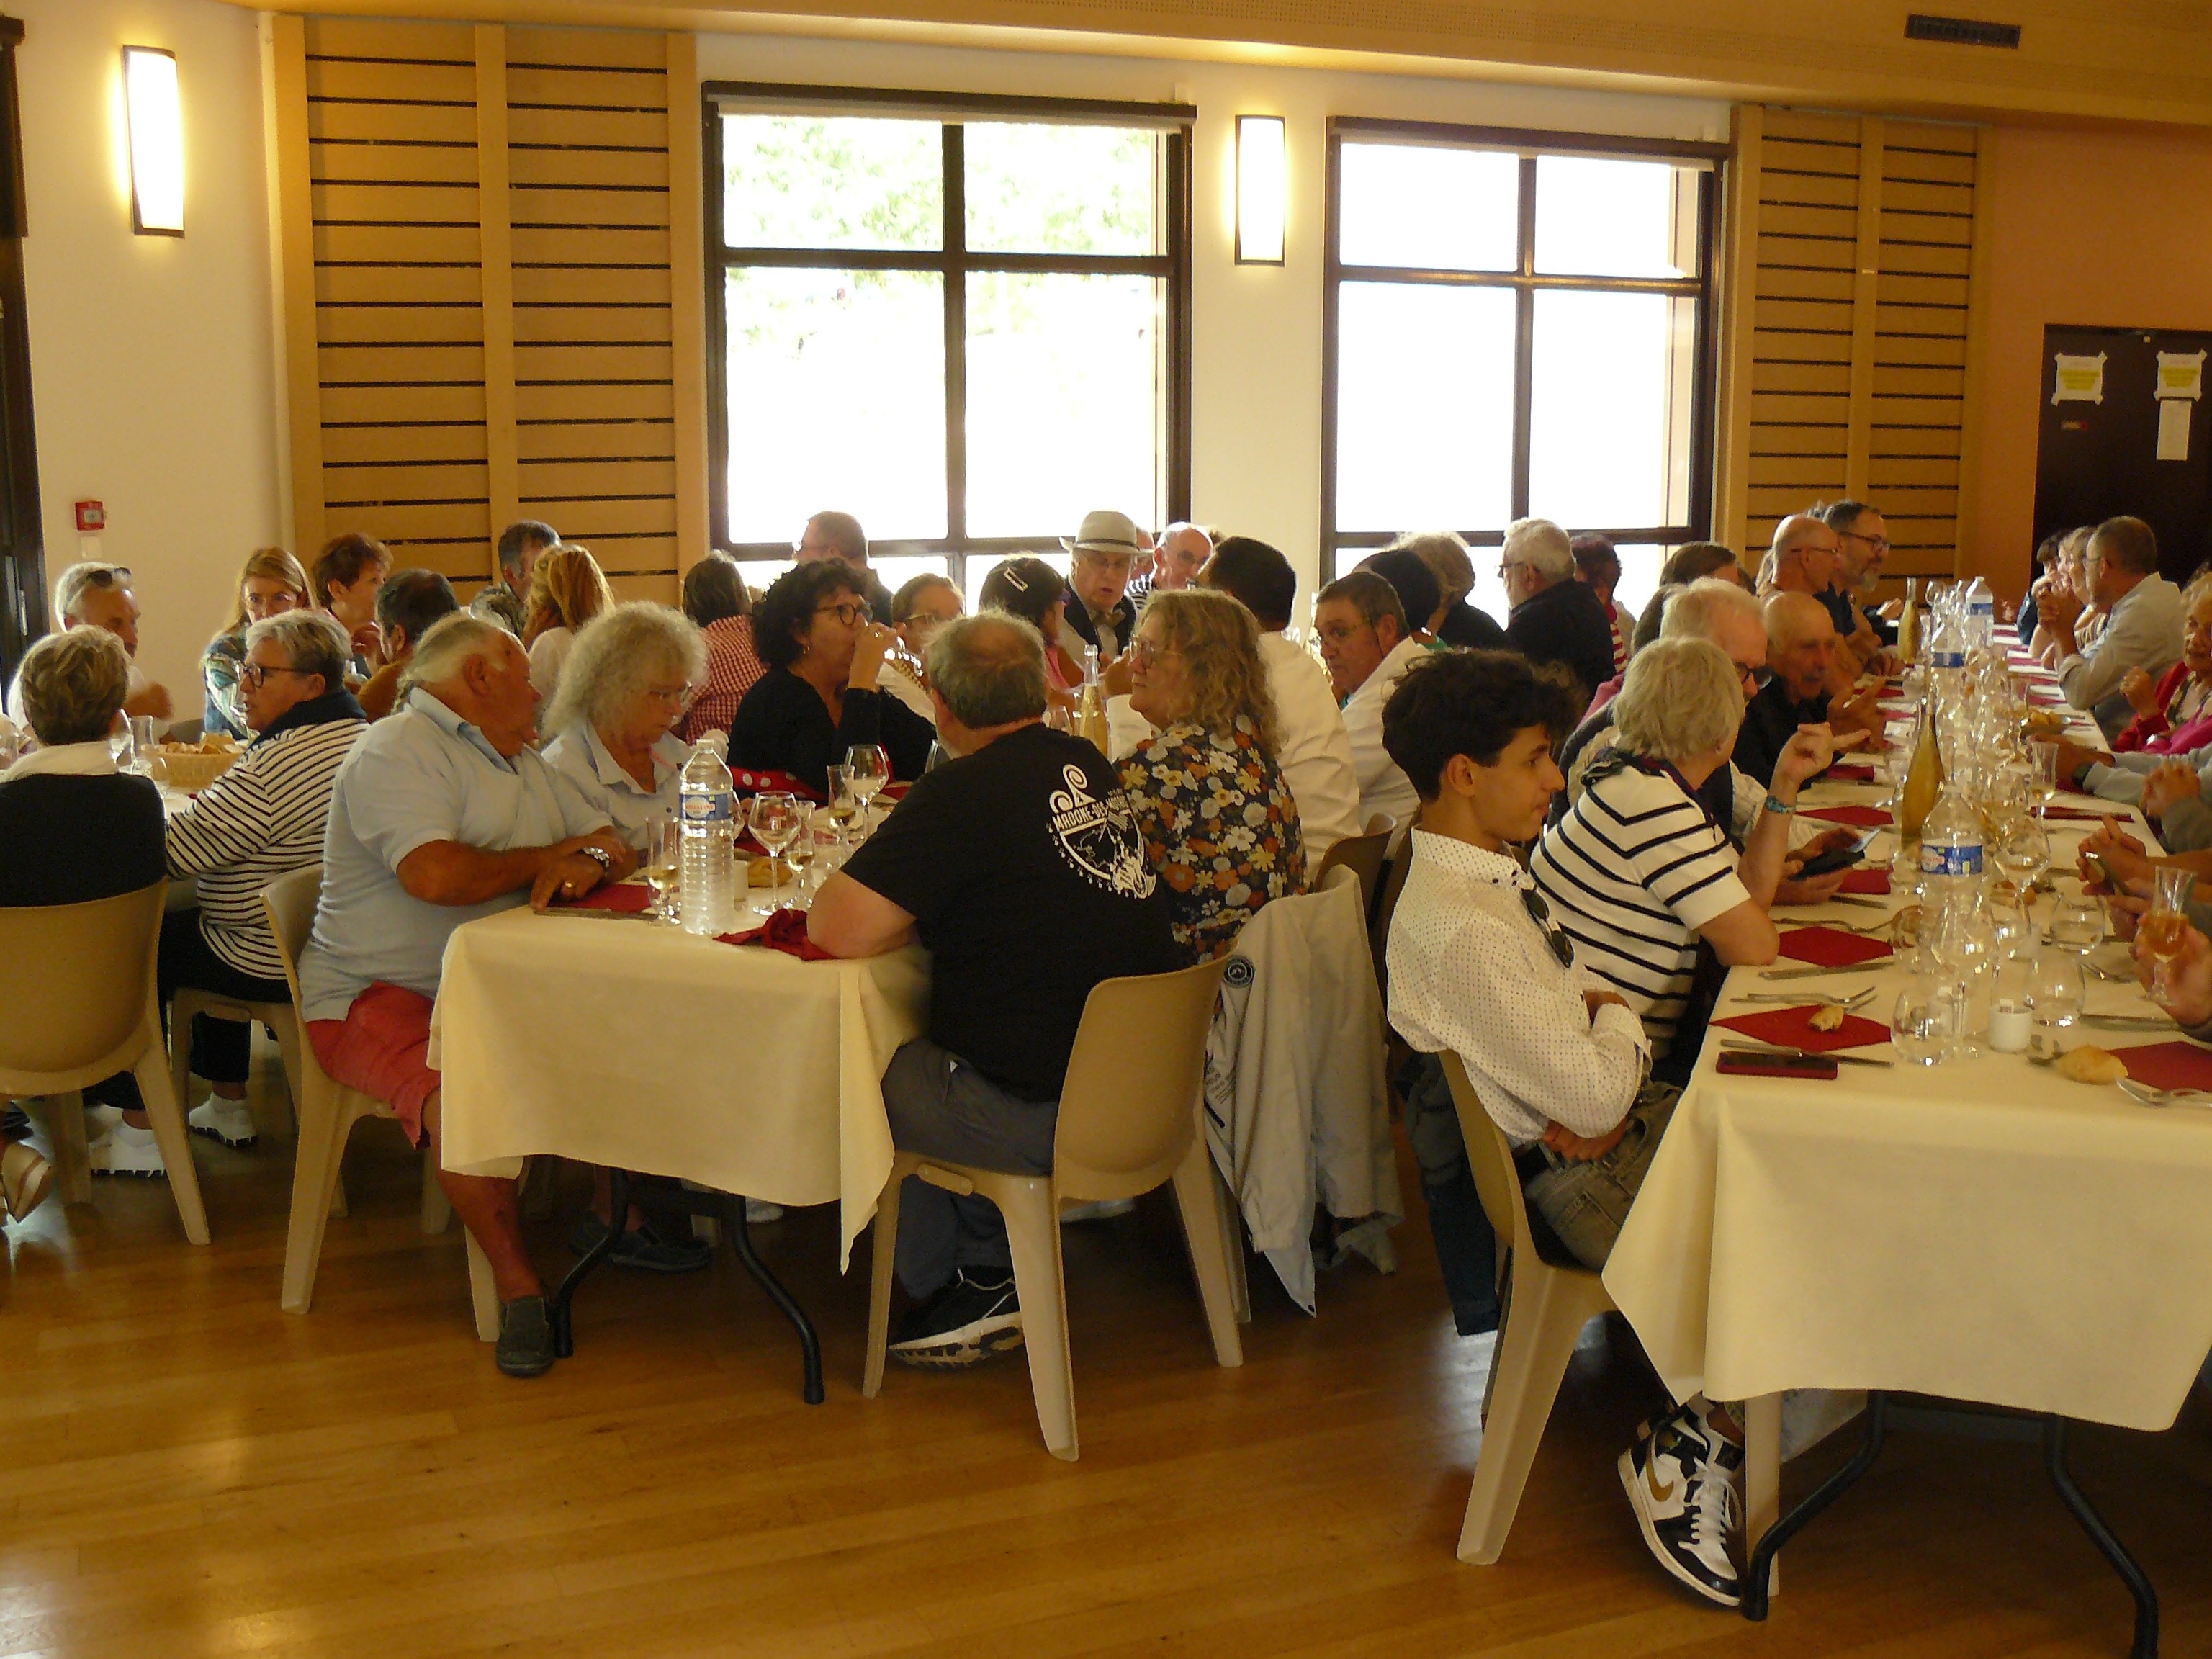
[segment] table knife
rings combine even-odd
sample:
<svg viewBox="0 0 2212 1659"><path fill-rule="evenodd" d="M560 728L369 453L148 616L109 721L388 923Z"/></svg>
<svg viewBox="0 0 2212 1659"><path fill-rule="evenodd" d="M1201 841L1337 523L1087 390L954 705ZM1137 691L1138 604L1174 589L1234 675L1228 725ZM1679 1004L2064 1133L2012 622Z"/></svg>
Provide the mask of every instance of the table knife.
<svg viewBox="0 0 2212 1659"><path fill-rule="evenodd" d="M1840 1063L1887 1068L1893 1068L1894 1061L1856 1055L1832 1050L1816 1051L1777 1044L1765 1044L1754 1040L1725 1042L1722 1046L1723 1052L1794 1055L1804 1058L1820 1058Z"/></svg>

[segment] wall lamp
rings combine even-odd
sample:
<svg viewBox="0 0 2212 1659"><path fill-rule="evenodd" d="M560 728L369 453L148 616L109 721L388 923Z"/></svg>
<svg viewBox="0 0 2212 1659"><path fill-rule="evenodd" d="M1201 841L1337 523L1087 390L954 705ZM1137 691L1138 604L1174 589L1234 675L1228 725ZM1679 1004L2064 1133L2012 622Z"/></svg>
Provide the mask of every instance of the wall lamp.
<svg viewBox="0 0 2212 1659"><path fill-rule="evenodd" d="M132 195L132 228L135 234L184 235L184 162L177 63L173 52L157 48L125 46L123 51Z"/></svg>
<svg viewBox="0 0 2212 1659"><path fill-rule="evenodd" d="M1240 115L1237 118L1237 191L1236 263L1281 265L1285 261L1285 228L1286 185L1285 121L1281 116Z"/></svg>

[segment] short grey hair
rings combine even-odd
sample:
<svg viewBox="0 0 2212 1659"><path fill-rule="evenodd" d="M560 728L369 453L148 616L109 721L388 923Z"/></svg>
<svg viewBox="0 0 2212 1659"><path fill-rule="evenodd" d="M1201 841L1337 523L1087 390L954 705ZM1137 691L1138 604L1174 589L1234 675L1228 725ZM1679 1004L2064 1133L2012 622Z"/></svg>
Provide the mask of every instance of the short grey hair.
<svg viewBox="0 0 2212 1659"><path fill-rule="evenodd" d="M1733 581L1706 576L1679 588L1667 598L1658 635L1662 639L1702 639L1717 643L1722 623L1730 615L1764 628L1759 598Z"/></svg>
<svg viewBox="0 0 2212 1659"><path fill-rule="evenodd" d="M1527 518L1515 521L1506 529L1502 554L1505 562L1525 562L1549 583L1571 579L1576 572L1571 540L1565 530L1551 520L1537 518Z"/></svg>
<svg viewBox="0 0 2212 1659"><path fill-rule="evenodd" d="M244 636L244 649L248 653L264 641L274 641L284 652L289 665L301 673L321 675L326 693L342 690L352 653L351 642L335 619L324 611L297 610L270 617L249 626Z"/></svg>
<svg viewBox="0 0 2212 1659"><path fill-rule="evenodd" d="M499 653L506 643L514 642L516 637L501 624L469 612L457 611L441 618L424 633L399 681L396 701L404 702L416 688L445 683L457 678L469 661Z"/></svg>
<svg viewBox="0 0 2212 1659"><path fill-rule="evenodd" d="M557 736L584 722L598 728L626 714L656 679L674 680L690 685L702 683L707 675L708 652L699 626L681 612L647 600L615 605L588 623L578 634L543 722L543 730Z"/></svg>
<svg viewBox="0 0 2212 1659"><path fill-rule="evenodd" d="M77 608L86 591L94 586L129 589L133 586L130 572L123 567L102 561L84 561L67 566L56 580L53 596L53 614L58 618L82 621Z"/></svg>
<svg viewBox="0 0 2212 1659"><path fill-rule="evenodd" d="M25 717L42 745L57 746L106 738L126 699L131 665L130 656L119 640L102 629L81 628L48 635L33 645L22 659L17 679Z"/></svg>
<svg viewBox="0 0 2212 1659"><path fill-rule="evenodd" d="M1621 692L1613 703L1617 747L1625 751L1679 763L1731 749L1744 712L1741 673L1720 647L1704 639L1661 638L1632 659Z"/></svg>
<svg viewBox="0 0 2212 1659"><path fill-rule="evenodd" d="M946 623L929 643L926 661L930 684L961 724L978 730L1041 717L1048 706L1048 685L1042 636L1032 624L1006 611L988 611Z"/></svg>
<svg viewBox="0 0 2212 1659"><path fill-rule="evenodd" d="M1449 603L1464 600L1475 586L1476 577L1468 543L1455 532L1401 532L1385 550L1413 550L1434 574Z"/></svg>

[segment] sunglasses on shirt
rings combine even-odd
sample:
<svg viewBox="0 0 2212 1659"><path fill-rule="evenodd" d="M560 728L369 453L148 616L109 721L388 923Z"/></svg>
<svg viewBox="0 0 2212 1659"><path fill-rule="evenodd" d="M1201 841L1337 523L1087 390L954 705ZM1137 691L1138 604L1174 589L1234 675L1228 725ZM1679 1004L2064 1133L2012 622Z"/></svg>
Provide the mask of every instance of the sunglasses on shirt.
<svg viewBox="0 0 2212 1659"><path fill-rule="evenodd" d="M1543 896L1533 889L1522 890L1521 896L1525 909L1543 933L1547 944L1562 967L1572 967L1574 960L1573 945L1565 932L1551 921L1549 907Z"/></svg>

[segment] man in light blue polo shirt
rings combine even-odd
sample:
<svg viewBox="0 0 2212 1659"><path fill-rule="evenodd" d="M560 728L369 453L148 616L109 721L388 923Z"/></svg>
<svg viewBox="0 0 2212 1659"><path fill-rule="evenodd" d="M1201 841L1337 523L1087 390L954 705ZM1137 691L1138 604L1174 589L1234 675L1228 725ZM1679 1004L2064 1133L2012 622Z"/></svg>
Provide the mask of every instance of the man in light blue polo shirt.
<svg viewBox="0 0 2212 1659"><path fill-rule="evenodd" d="M439 1076L424 1063L446 941L462 924L528 902L538 908L630 873L635 855L600 812L533 750L537 702L524 650L501 627L467 614L453 614L430 628L416 647L407 695L396 714L373 726L337 773L325 844L323 880L311 940L300 962L301 1016L321 1065L334 1079L390 1103L413 1141L437 1158L440 1141ZM514 1181L441 1170L438 1180L490 1262L503 1308L496 1361L508 1375L536 1376L550 1367L554 1350L540 1283L520 1236Z"/></svg>

